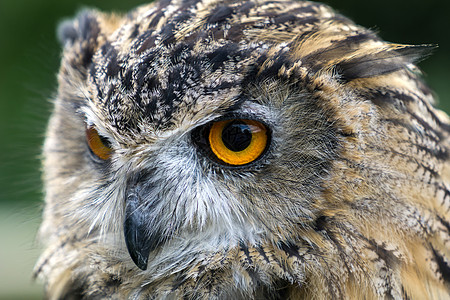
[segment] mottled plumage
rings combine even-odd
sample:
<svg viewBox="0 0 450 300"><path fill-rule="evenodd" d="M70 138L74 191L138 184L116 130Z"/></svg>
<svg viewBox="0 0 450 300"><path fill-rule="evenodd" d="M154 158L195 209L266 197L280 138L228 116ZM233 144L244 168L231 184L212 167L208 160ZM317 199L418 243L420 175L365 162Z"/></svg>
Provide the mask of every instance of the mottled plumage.
<svg viewBox="0 0 450 300"><path fill-rule="evenodd" d="M448 299L450 295L450 210L449 116L433 107L433 96L414 64L429 53L431 47L394 44L382 41L374 32L358 26L321 3L297 1L256 1L164 0L138 8L121 17L90 10L81 12L75 20L62 23L58 32L64 51L58 80L59 88L44 147L44 180L46 188L46 203L40 235L47 248L36 265L35 274L45 280L48 298L181 299ZM255 161L238 166L225 162L210 149L212 124L228 119L255 120L267 128L268 145ZM101 138L93 142L96 131ZM95 152L99 146L106 152Z"/></svg>

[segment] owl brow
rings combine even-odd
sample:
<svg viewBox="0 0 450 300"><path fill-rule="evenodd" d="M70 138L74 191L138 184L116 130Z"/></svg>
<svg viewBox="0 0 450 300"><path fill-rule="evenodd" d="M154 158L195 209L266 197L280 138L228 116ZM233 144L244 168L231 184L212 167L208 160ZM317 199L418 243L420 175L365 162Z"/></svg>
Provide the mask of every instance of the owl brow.
<svg viewBox="0 0 450 300"><path fill-rule="evenodd" d="M236 114L238 110L240 110L244 102L245 103L247 101L251 101L249 98L241 96L240 96L236 98L236 99L233 103L233 104L225 108L220 108L218 109L218 113L222 116L231 115Z"/></svg>

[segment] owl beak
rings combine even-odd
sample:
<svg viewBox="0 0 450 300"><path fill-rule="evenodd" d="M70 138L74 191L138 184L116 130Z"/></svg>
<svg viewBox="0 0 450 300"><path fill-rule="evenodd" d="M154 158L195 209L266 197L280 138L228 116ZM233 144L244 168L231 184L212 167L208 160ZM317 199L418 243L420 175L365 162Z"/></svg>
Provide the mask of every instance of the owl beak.
<svg viewBox="0 0 450 300"><path fill-rule="evenodd" d="M128 251L134 263L142 270L146 270L147 268L149 253L159 246L163 241L161 233L153 228L150 228L148 220L149 220L153 217L148 205L145 205L145 197L142 197L143 191L146 189L136 185L128 191L127 195L125 211L124 232L125 240Z"/></svg>

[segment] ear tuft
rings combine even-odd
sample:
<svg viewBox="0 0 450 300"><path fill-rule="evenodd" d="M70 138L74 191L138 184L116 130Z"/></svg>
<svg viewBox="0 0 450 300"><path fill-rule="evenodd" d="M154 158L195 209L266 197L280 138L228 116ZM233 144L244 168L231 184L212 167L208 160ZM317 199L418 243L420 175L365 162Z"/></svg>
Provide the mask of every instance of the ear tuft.
<svg viewBox="0 0 450 300"><path fill-rule="evenodd" d="M100 28L98 20L98 13L95 12L97 11L85 9L80 12L74 20L66 20L61 23L58 28L57 33L58 39L62 45L73 44L77 41L84 41L82 40L91 41L97 39L100 32Z"/></svg>
<svg viewBox="0 0 450 300"><path fill-rule="evenodd" d="M431 44L425 44L421 45L402 45L399 49L395 50L404 60L410 63L414 63L416 64L432 55L434 50L439 47L437 46L439 45Z"/></svg>
<svg viewBox="0 0 450 300"><path fill-rule="evenodd" d="M92 57L99 46L101 33L101 14L94 10L89 10L85 9L79 13L73 20L66 20L61 23L58 28L57 33L59 41L65 48L64 53L63 66L64 64L68 71L70 69L85 77L88 69L92 62Z"/></svg>
<svg viewBox="0 0 450 300"><path fill-rule="evenodd" d="M337 71L341 74L343 80L349 81L360 78L368 78L388 74L403 69L407 68L408 64L412 63L416 63L428 57L436 47L435 45L390 45L391 49L381 49L378 51L365 55L352 57L351 59L341 61L336 66Z"/></svg>
<svg viewBox="0 0 450 300"><path fill-rule="evenodd" d="M72 20L65 20L58 25L57 34L58 40L62 45L66 45L68 43L73 44L78 38L78 33L74 25Z"/></svg>

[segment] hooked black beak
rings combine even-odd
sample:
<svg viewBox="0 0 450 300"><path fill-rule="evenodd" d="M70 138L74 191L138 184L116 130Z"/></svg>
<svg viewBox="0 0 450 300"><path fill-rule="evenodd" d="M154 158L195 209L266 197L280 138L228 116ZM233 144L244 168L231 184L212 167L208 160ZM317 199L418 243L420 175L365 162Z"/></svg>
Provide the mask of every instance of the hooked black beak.
<svg viewBox="0 0 450 300"><path fill-rule="evenodd" d="M146 196L152 188L152 186L137 182L128 188L125 209L124 232L125 240L128 251L135 264L142 270L146 270L147 268L149 253L159 246L163 240L163 234L158 228L150 228L155 225L151 218L156 218L155 214L152 213L156 203L147 203L149 202Z"/></svg>

